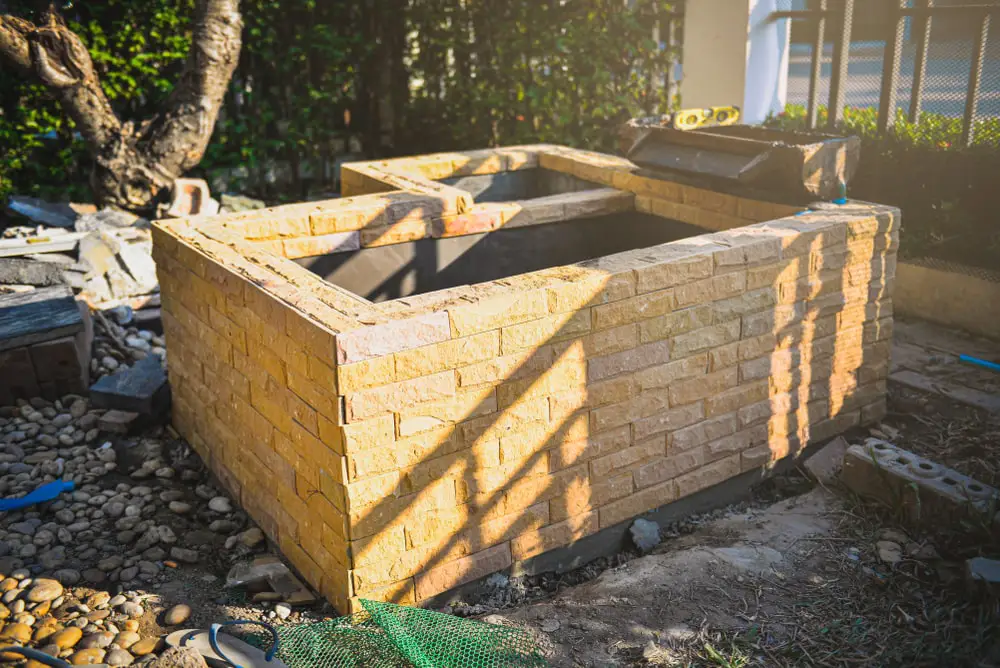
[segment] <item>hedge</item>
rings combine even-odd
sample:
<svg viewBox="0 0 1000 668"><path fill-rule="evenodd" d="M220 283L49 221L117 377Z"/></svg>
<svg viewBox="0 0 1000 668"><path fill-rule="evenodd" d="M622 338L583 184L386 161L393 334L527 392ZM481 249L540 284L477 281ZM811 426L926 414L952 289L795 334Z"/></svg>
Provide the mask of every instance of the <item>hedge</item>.
<svg viewBox="0 0 1000 668"><path fill-rule="evenodd" d="M244 49L211 144L198 173L209 176L237 172L230 187L275 199L298 199L313 191L329 188L337 160L356 154L372 156L542 141L613 150L616 127L630 116L664 111L670 107L660 77L675 56L653 41L652 26L671 3L660 0L536 0L529 2L446 0L243 0ZM64 11L72 27L83 37L97 65L106 91L123 118L140 120L163 101L186 55L192 0L106 0L100 3L80 2ZM86 199L89 161L71 126L43 90L0 70L0 195L11 191L55 198ZM28 13L41 2L9 0L10 8ZM287 176L281 187L268 185L268 173L278 170Z"/></svg>
<svg viewBox="0 0 1000 668"><path fill-rule="evenodd" d="M977 122L974 143L970 148L961 145L961 119L929 113L920 114L919 123L910 123L900 110L892 130L882 137L876 130L877 110L873 108L847 108L838 131L845 134L855 134L863 138L859 169L851 181L849 193L854 198L898 206L902 211L901 254L906 257L930 256L996 270L1000 267L1000 219L996 212L995 199L1000 178L1000 118L981 119ZM768 125L789 129L805 130L805 107L790 104L784 113L769 120ZM826 108L820 108L820 127L826 124Z"/></svg>

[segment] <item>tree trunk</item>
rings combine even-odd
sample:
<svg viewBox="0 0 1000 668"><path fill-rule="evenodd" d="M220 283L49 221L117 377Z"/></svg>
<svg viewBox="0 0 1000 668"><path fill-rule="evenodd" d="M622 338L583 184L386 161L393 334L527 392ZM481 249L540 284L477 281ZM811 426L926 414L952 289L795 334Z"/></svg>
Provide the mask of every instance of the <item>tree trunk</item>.
<svg viewBox="0 0 1000 668"><path fill-rule="evenodd" d="M131 122L122 122L115 114L99 83L88 51L78 36L68 29L54 9L50 9L45 22L38 26L13 16L0 16L0 62L8 63L17 71L40 82L55 96L84 139L95 161L91 183L98 204L143 212L153 209L160 193L201 160L209 143L228 83L237 64L241 45L242 22L239 12L239 0L196 0L191 46L182 75L161 112L136 126Z"/></svg>

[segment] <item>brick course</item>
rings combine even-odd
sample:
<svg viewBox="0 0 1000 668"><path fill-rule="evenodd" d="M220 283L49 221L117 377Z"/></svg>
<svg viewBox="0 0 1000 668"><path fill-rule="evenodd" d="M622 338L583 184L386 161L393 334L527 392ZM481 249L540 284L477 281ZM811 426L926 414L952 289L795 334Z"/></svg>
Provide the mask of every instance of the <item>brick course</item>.
<svg viewBox="0 0 1000 668"><path fill-rule="evenodd" d="M806 444L883 415L899 217L896 209L855 202L794 216L799 209L642 177L622 158L543 145L344 165L345 198L196 220L159 221L154 226L154 248L161 282L176 426L295 567L343 613L355 608L359 597L414 603L578 539L796 452ZM505 279L375 305L325 282L288 260L315 249L346 248L547 222L635 208L702 226L706 235ZM432 179L540 166L602 183L600 190L478 206L463 191L438 184Z"/></svg>

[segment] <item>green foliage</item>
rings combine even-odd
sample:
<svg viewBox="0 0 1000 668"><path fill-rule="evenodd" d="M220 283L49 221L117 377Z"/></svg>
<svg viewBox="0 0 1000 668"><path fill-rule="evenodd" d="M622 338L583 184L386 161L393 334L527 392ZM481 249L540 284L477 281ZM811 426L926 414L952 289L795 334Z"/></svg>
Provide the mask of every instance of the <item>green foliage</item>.
<svg viewBox="0 0 1000 668"><path fill-rule="evenodd" d="M373 5L345 0L242 0L244 49L211 144L197 173L208 177L229 174L228 185L275 199L299 199L312 190L329 189L338 160L346 155L385 155L541 141L612 150L618 125L631 116L670 109L661 77L676 56L652 41L654 23L671 5L663 0L601 0L512 2L456 0L381 0ZM66 16L88 46L105 90L122 119L138 121L151 115L166 100L190 45L189 23L194 0L108 0L100 3L77 3ZM86 178L90 163L68 120L43 90L0 70L0 189L46 196L86 197Z"/></svg>
<svg viewBox="0 0 1000 668"><path fill-rule="evenodd" d="M911 123L903 109L898 109L893 126L886 137L880 137L877 130L878 111L876 107L845 107L840 128L844 132L857 135L865 139L885 141L903 146L945 150L962 148L961 139L963 124L963 118L923 112L916 123ZM972 145L973 148L995 148L1000 146L1000 118L976 119ZM773 127L796 130L805 129L807 109L801 105L787 105L783 114L770 118L767 124ZM827 107L821 106L818 111L818 125L824 128L828 119Z"/></svg>
<svg viewBox="0 0 1000 668"><path fill-rule="evenodd" d="M963 147L961 141L962 119L927 113L922 113L917 123L912 123L900 112L892 129L883 137L876 132L877 109L845 108L840 133L857 135L862 138L861 162L850 184L850 195L855 198L897 206L901 209L904 233L901 238L901 251L906 257L928 256L995 269L997 253L1000 249L1000 222L995 213L994 199L1000 164L1000 118L981 119L976 123L973 146ZM803 106L789 105L784 113L767 121L768 126L791 130L806 130L806 110ZM827 117L826 108L820 108L819 127L825 127Z"/></svg>
<svg viewBox="0 0 1000 668"><path fill-rule="evenodd" d="M153 112L168 96L190 43L188 27L194 0L106 0L99 3L79 3L66 16L69 25L87 44L105 92L125 120L138 120ZM41 86L21 79L11 71L0 68L0 198L11 192L56 198L88 198L87 179L91 161L81 140L75 136L73 124ZM18 15L37 20L33 8L44 3L12 2L10 9Z"/></svg>

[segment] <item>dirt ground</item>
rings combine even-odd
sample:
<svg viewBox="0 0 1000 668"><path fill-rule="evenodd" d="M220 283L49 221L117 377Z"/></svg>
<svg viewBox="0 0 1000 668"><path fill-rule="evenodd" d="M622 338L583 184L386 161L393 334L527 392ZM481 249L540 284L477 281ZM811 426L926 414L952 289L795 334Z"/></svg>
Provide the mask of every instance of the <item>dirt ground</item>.
<svg viewBox="0 0 1000 668"><path fill-rule="evenodd" d="M1000 542L981 527L916 527L903 525L892 510L861 501L837 486L817 486L798 471L768 482L746 502L688 523L647 556L622 555L592 580L562 588L551 596L483 616L484 621L518 626L535 635L553 667L676 666L1000 666L1000 607L996 599L968 587L964 577L964 560L976 556L1000 557ZM972 409L942 397L890 384L890 415L873 431L902 446L996 485L1000 469L1000 417ZM876 545L882 539L901 544L904 557L897 563L886 563ZM848 440L858 443L870 430L857 430Z"/></svg>

